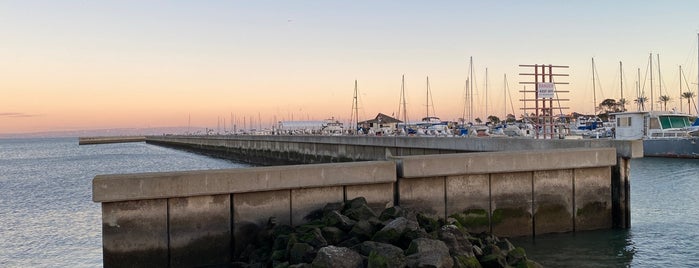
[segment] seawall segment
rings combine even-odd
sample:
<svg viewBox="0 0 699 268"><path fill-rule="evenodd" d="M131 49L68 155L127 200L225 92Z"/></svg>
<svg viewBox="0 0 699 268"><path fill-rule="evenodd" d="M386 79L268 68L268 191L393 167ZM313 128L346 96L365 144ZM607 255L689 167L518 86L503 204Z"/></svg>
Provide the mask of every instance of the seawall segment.
<svg viewBox="0 0 699 268"><path fill-rule="evenodd" d="M87 145L104 144L117 143L140 142L146 142L146 136L111 136L109 137L79 137L79 145Z"/></svg>
<svg viewBox="0 0 699 268"><path fill-rule="evenodd" d="M474 232L489 231L500 236L515 236L612 228L617 212L612 187L613 167L620 165L617 148L572 148L566 149L395 156L395 152L415 152L407 148L388 147L367 149L389 141L383 140L367 145L358 139L350 142L369 153L343 145L360 160L370 154L389 160L265 167L223 170L107 175L97 176L93 181L93 201L102 203L103 218L103 244L105 267L131 266L202 266L229 263L244 246L247 235L273 217L280 223L298 225L307 221L305 217L328 203L347 201L360 196L365 197L373 210L377 212L388 206L398 205L442 218L456 218ZM220 139L204 139L206 146L219 147ZM309 145L289 145L297 150L313 147ZM262 146L270 146L270 141L248 142ZM449 150L418 148L416 150Z"/></svg>

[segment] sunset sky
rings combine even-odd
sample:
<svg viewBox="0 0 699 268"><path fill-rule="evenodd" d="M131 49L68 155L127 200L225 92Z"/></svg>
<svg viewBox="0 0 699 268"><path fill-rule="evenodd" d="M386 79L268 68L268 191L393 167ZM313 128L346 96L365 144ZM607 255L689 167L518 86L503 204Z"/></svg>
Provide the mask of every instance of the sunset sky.
<svg viewBox="0 0 699 268"><path fill-rule="evenodd" d="M358 80L360 99L360 120L372 118L378 113L398 113L401 75L405 74L409 119L416 120L425 115L425 78L429 75L435 113L444 120L457 120L464 110L464 87L471 56L474 62L476 89L476 116L484 118L491 114L505 117L504 78L506 73L516 114L520 114L521 82L529 79L517 74L531 71L517 66L521 64L569 65L568 92L570 112L593 113L591 57L595 58L598 74L597 101L620 97L619 60L624 64L625 99L636 98L637 67L641 72L646 96L650 96L650 82L647 75L649 53L653 53L655 99L660 95L659 86L673 99L667 106L687 111L686 100L679 100L679 65L683 68L693 92L697 92L697 34L699 30L699 1L587 1L1 1L0 9L0 133L13 133L92 129L188 126L216 127L219 119L229 122L233 119L240 129L244 120L262 120L263 127L269 127L274 120L318 120L329 118L348 120L351 114L354 80ZM660 55L661 84L658 80L656 53ZM488 88L486 101L486 67ZM512 113L508 100L507 113Z"/></svg>

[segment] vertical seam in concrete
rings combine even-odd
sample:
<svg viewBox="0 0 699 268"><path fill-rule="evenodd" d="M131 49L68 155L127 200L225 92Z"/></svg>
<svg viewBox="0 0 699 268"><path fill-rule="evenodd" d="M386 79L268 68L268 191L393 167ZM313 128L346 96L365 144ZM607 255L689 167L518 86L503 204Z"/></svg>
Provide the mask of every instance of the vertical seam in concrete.
<svg viewBox="0 0 699 268"><path fill-rule="evenodd" d="M170 229L170 198L165 198L166 204L166 223L167 243L167 266L171 268L171 249L170 238L171 234Z"/></svg>
<svg viewBox="0 0 699 268"><path fill-rule="evenodd" d="M447 176L444 176L443 179L444 188L443 186L444 193L443 191L444 201L444 217L446 223L447 215L448 200L447 193Z"/></svg>
<svg viewBox="0 0 699 268"><path fill-rule="evenodd" d="M235 226L234 205L234 194L229 194L229 203L230 207L229 212L230 213L229 218L230 241L229 240L230 247L229 251L230 257L230 262L233 262L235 258L234 254L236 249L235 248Z"/></svg>
<svg viewBox="0 0 699 268"><path fill-rule="evenodd" d="M293 221L293 196L292 191L293 193L293 189L289 189L289 220L290 226L294 226Z"/></svg>
<svg viewBox="0 0 699 268"><path fill-rule="evenodd" d="M488 179L489 201L489 210L488 215L489 227L489 231L492 235L493 231L492 215L493 211L492 204L493 200L492 195L492 174L489 173L488 175Z"/></svg>
<svg viewBox="0 0 699 268"><path fill-rule="evenodd" d="M572 169L572 210L573 228L573 232L577 232L576 224L577 220L576 219L576 181L575 179L576 169Z"/></svg>
<svg viewBox="0 0 699 268"><path fill-rule="evenodd" d="M533 170L531 173L531 199L530 204L531 208L530 209L531 213L532 233L532 237L536 236L536 230L535 209L535 199L534 176L535 172Z"/></svg>
<svg viewBox="0 0 699 268"><path fill-rule="evenodd" d="M344 185L342 186L343 190L343 202L347 202L347 185Z"/></svg>

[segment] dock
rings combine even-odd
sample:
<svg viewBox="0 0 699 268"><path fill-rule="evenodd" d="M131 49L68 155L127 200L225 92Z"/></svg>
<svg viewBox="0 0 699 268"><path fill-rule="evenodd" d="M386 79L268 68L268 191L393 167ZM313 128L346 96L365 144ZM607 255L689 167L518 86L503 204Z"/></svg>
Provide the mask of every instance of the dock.
<svg viewBox="0 0 699 268"><path fill-rule="evenodd" d="M140 142L146 142L146 136L112 136L110 137L79 137L79 145L86 145L105 144L117 143Z"/></svg>

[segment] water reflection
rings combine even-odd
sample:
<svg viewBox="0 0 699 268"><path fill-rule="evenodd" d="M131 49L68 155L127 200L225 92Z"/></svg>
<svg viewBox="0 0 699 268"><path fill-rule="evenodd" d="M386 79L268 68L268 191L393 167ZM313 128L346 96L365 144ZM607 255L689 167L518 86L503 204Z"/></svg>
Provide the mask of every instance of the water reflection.
<svg viewBox="0 0 699 268"><path fill-rule="evenodd" d="M589 231L574 233L540 235L534 238L530 237L516 238L510 239L513 243L526 249L527 254L530 258L547 267L630 267L634 256L636 252L636 248L633 242L632 233L628 230L600 230L596 231Z"/></svg>

